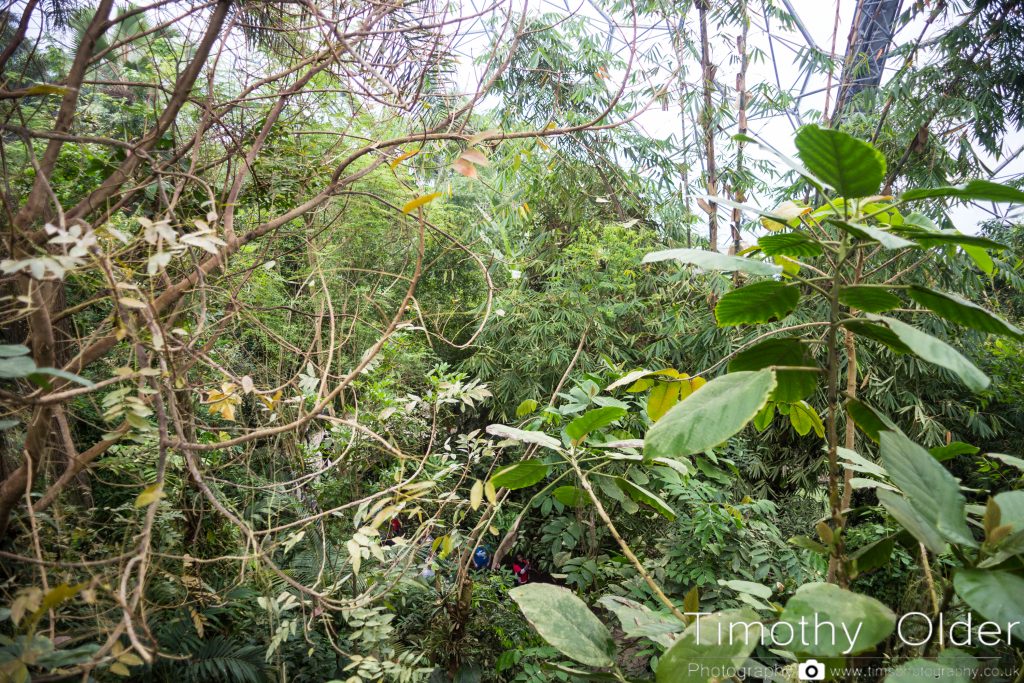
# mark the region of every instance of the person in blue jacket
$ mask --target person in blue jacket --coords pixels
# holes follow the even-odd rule
[[[479,570],[484,570],[488,568],[490,561],[490,552],[485,546],[478,546],[475,550],[472,557],[472,561],[474,569]]]

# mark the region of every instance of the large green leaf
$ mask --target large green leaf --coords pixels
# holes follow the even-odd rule
[[[616,477],[615,480],[619,488],[635,501],[646,504],[671,521],[676,518],[676,513],[667,503],[655,494],[623,477]]]
[[[31,357],[21,355],[16,356],[0,358],[0,379],[13,379],[26,377],[37,370],[37,366]]]
[[[898,338],[911,352],[924,360],[948,369],[955,374],[970,388],[975,391],[980,391],[986,388],[990,382],[989,378],[965,357],[950,345],[926,333],[898,320],[869,314],[869,318],[883,321]]]
[[[981,451],[978,447],[958,441],[953,441],[951,443],[930,448],[929,452],[939,463],[957,456],[966,454],[973,455]]]
[[[715,315],[719,326],[728,326],[774,322],[784,318],[794,311],[799,301],[800,294],[797,286],[770,280],[751,284],[727,293],[719,301],[715,308]]]
[[[496,488],[504,488],[512,490],[519,489],[531,486],[539,482],[545,478],[549,470],[549,465],[535,459],[530,459],[501,469],[490,480],[492,485]]]
[[[886,165],[884,156],[870,144],[837,130],[821,128],[812,124],[801,127],[796,136],[795,143],[800,158],[810,172],[837,190],[839,195],[849,199],[877,194],[885,175]]]
[[[794,232],[788,232],[763,236],[758,241],[758,246],[766,256],[809,257],[814,257],[822,254],[822,246],[802,233]]]
[[[568,507],[582,507],[592,502],[586,492],[574,486],[561,486],[553,489],[552,494],[559,502]]]
[[[838,657],[868,651],[889,636],[896,624],[896,615],[884,604],[873,598],[843,589],[836,585],[825,583],[809,583],[799,587],[794,595],[787,603],[779,620],[792,626],[795,635],[794,640],[789,646],[777,644],[798,653],[823,657]],[[834,623],[834,631],[827,628],[816,629],[813,625],[825,622]]]
[[[844,304],[854,309],[875,313],[880,313],[900,307],[902,301],[887,287],[879,285],[856,285],[841,287],[839,293],[839,301]]]
[[[941,554],[945,551],[947,544],[935,525],[918,513],[906,498],[894,492],[878,488],[877,493],[878,500],[883,506],[898,523],[927,548],[937,555]]]
[[[908,292],[911,299],[943,318],[962,325],[985,332],[1010,336],[1021,336],[1024,331],[974,303],[953,294],[937,291],[918,285],[910,285]]]
[[[767,401],[776,384],[774,373],[770,370],[732,373],[716,378],[675,406],[647,432],[645,439],[645,458],[650,459],[656,457],[683,457],[713,448],[738,432],[754,417]]]
[[[868,225],[852,223],[838,219],[832,218],[827,221],[843,231],[857,238],[875,242],[887,249],[893,250],[919,246],[916,243],[886,230]]]
[[[1006,491],[995,495],[993,499],[1000,512],[1000,525],[1008,526],[1010,530],[1009,534],[999,542],[998,546],[1000,553],[1005,555],[1024,554],[1024,490]]]
[[[30,377],[31,379],[35,379],[34,375],[45,376],[52,376],[57,377],[74,382],[83,386],[90,387],[94,386],[93,382],[76,374],[65,371],[61,369],[49,367],[38,367]]]
[[[643,263],[649,263],[667,260],[676,260],[688,265],[692,265],[704,270],[726,272],[741,272],[753,275],[775,275],[783,272],[781,267],[767,262],[727,255],[717,252],[693,249],[671,249],[649,253],[643,257]]]
[[[799,367],[817,367],[807,350],[806,346],[797,338],[777,338],[761,342],[737,354],[728,365],[729,372],[751,371],[778,366]],[[818,385],[819,373],[812,370],[783,370],[775,369],[777,384],[769,400],[788,403],[806,398],[814,392]]]
[[[565,655],[580,663],[592,666],[603,667],[612,666],[615,649],[614,640],[606,627],[580,599],[568,589],[546,583],[530,583],[510,590],[509,594],[517,604],[526,618],[546,641]]]
[[[974,248],[1004,250],[1005,245],[985,237],[974,235],[966,235],[954,230],[931,231],[912,226],[902,226],[894,230],[904,237],[911,239],[922,247],[931,247],[951,244],[960,245],[966,250]]]
[[[1000,202],[1024,203],[1024,192],[1016,188],[1010,186],[983,180],[973,180],[964,184],[953,186],[944,186],[933,188],[923,188],[906,190],[901,196],[901,200],[906,201],[931,198],[944,198],[949,197],[964,200],[970,200]]]
[[[1017,622],[1012,629],[1013,640],[1019,643],[1024,640],[1024,577],[1004,570],[959,569],[955,574],[953,583],[957,594],[973,609],[987,619],[999,623],[1004,630],[1010,622]]]
[[[912,353],[911,349],[905,344],[900,339],[892,330],[883,325],[868,322],[861,318],[843,321],[843,326],[858,335],[881,343],[897,353],[907,354]]]
[[[612,406],[607,406],[588,411],[565,426],[566,433],[574,445],[579,443],[586,435],[597,429],[611,424],[626,414],[626,410],[620,407]]]
[[[880,458],[891,479],[907,497],[912,507],[949,541],[970,546],[977,545],[966,523],[965,497],[961,494],[958,480],[926,450],[900,432],[882,431],[880,437]]]
[[[706,683],[710,678],[722,678],[722,671],[740,667],[759,643],[762,635],[760,620],[753,610],[746,608],[739,610],[722,612],[699,617],[697,621],[689,626],[672,647],[659,660],[656,676],[657,683]]]

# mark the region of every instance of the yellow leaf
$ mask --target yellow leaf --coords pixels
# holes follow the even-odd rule
[[[491,505],[497,505],[496,492],[495,488],[492,482],[489,479],[484,486],[484,493],[487,499]]]
[[[800,266],[798,262],[785,256],[778,256],[772,257],[776,264],[782,267],[785,275],[794,275],[798,273],[800,269]]]
[[[786,219],[787,222],[791,222],[803,215],[811,212],[811,207],[801,206],[792,201],[785,201],[780,204],[770,212],[774,215]],[[786,224],[774,220],[767,217],[761,217],[760,221],[765,228],[771,231],[776,231],[787,228]]]
[[[496,536],[500,533],[498,529],[495,526],[491,525],[488,529],[489,533]]]
[[[110,672],[122,677],[129,677],[131,674],[130,670],[123,664],[119,662],[114,662],[109,668]]]
[[[658,382],[651,391],[648,397],[647,412],[652,421],[656,422],[671,408],[679,401],[680,395],[680,387],[682,383],[678,382]]]
[[[39,84],[30,87],[25,90],[27,95],[65,95],[68,91],[68,87],[49,84]]]
[[[680,401],[686,398],[702,386],[707,383],[706,379],[700,376],[691,378],[686,382],[682,382],[680,388]]]
[[[387,520],[394,516],[401,508],[395,505],[390,505],[379,511],[374,517],[370,525],[372,528],[377,529]]]
[[[346,548],[348,552],[354,574],[358,574],[360,569],[361,561],[361,549],[358,543],[354,539],[349,539],[346,543]]]
[[[193,608],[189,607],[193,624],[197,634],[201,638],[205,637],[204,636],[205,625],[201,615]]]
[[[144,664],[144,661],[137,655],[132,652],[127,652],[118,657],[118,662],[130,666],[140,666]]]
[[[38,611],[44,612],[54,608],[64,602],[72,598],[85,588],[88,584],[82,583],[71,585],[64,583],[49,590],[44,596]]]
[[[147,506],[161,499],[165,495],[162,490],[162,483],[147,486],[137,497],[134,504],[135,509]]]
[[[208,405],[208,411],[212,414],[219,414],[226,421],[235,421],[235,410],[237,405],[241,404],[242,398],[235,394],[236,386],[232,383],[223,383],[220,391],[214,390],[207,392],[207,398],[202,402]]]
[[[475,511],[479,508],[482,502],[484,493],[484,483],[480,480],[476,480],[471,489],[470,496],[470,502],[471,508]]]
[[[431,202],[442,195],[440,192],[435,192],[418,197],[410,201],[402,208],[402,212],[407,214]]]
[[[391,168],[394,169],[404,161],[418,154],[421,149],[414,149],[416,150],[409,151],[402,154],[390,163]]]
[[[27,667],[21,660],[10,660],[0,665],[0,680],[10,681],[12,683],[27,683],[30,681],[29,674]]]
[[[262,395],[257,395],[257,398],[262,402],[266,409],[271,411],[275,410],[282,397],[282,390],[277,390],[272,397],[268,398]]]
[[[26,613],[33,613],[38,610],[42,600],[43,595],[41,590],[37,587],[31,587],[19,593],[19,594],[12,603],[10,609],[10,616],[11,620],[17,627]]]

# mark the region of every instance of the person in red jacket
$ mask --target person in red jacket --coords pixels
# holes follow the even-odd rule
[[[529,582],[529,578],[530,562],[524,558],[521,554],[516,554],[512,567],[518,585],[522,585]]]

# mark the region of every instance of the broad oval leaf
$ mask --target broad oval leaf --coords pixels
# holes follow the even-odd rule
[[[795,143],[800,158],[810,172],[836,189],[839,195],[846,198],[858,198],[877,194],[885,175],[886,165],[884,156],[870,144],[838,130],[821,128],[812,124],[801,127],[797,133]]]
[[[1012,631],[1013,640],[1019,642],[1024,639],[1024,578],[1008,571],[972,569],[959,569],[954,576],[953,584],[957,594],[973,609],[987,619],[999,623],[1003,629],[1009,622],[1017,622]]]
[[[598,667],[612,666],[615,649],[615,643],[609,631],[585,604],[568,589],[546,583],[531,583],[511,589],[509,593],[527,619],[544,639],[563,654],[580,663]]]
[[[990,381],[986,375],[958,351],[945,342],[901,321],[881,316],[869,316],[883,321],[896,336],[911,352],[924,360],[948,369],[955,374],[972,390],[981,391],[989,385]]]
[[[843,321],[843,326],[858,335],[881,343],[897,353],[906,354],[912,353],[911,349],[905,344],[900,339],[893,331],[884,325],[868,322],[861,318]]]
[[[880,459],[892,480],[906,496],[913,508],[949,541],[973,547],[978,546],[966,524],[965,497],[961,494],[958,480],[926,450],[900,432],[884,431],[880,433]]]
[[[36,371],[37,367],[33,359],[28,356],[14,356],[12,357],[0,358],[0,379],[10,379],[26,377]]]
[[[816,367],[805,346],[798,338],[777,338],[761,342],[737,354],[728,365],[729,372],[752,371],[767,368],[774,368],[777,384],[770,398],[773,401],[789,403],[806,398],[814,392],[818,384],[819,373],[813,370],[779,370],[774,366],[802,367]]]
[[[24,345],[18,344],[0,344],[0,358],[26,355],[30,353],[30,349]]]
[[[764,281],[751,284],[729,292],[720,299],[715,308],[715,316],[719,326],[732,326],[744,324],[755,324],[779,321],[793,312],[799,302],[800,294],[797,286],[775,281]]]
[[[918,285],[910,285],[908,292],[911,299],[945,319],[984,332],[1015,337],[1021,336],[1024,331],[974,303],[952,294],[934,290]]]
[[[656,683],[705,683],[721,671],[740,667],[762,639],[762,627],[757,614],[749,608],[722,612],[700,617],[690,625],[672,647],[659,660],[656,675]],[[696,662],[700,665],[695,667],[690,665]]]
[[[581,507],[591,502],[589,496],[582,490],[574,486],[561,486],[553,489],[552,494],[559,502],[568,507]]]
[[[613,406],[607,406],[588,411],[568,424],[565,429],[567,434],[574,445],[578,444],[584,437],[593,431],[611,424],[626,414],[626,410],[622,408]]]
[[[724,272],[741,272],[753,275],[775,275],[782,272],[782,268],[776,265],[757,260],[727,255],[716,252],[693,249],[670,249],[646,254],[643,259],[643,263],[650,263],[668,260],[676,260],[687,265],[695,266],[704,270]]]
[[[857,238],[879,243],[883,247],[890,250],[917,247],[918,244],[886,230],[868,225],[852,223],[832,218],[827,221],[843,231]]]
[[[794,641],[786,648],[795,652],[822,657],[835,657],[860,653],[869,650],[889,636],[896,626],[896,615],[885,605],[876,599],[846,590],[834,584],[822,583],[809,583],[799,587],[794,595],[787,603],[779,620],[794,628]],[[801,624],[817,624],[827,621],[835,625],[835,633],[828,629],[801,628]]]
[[[764,236],[758,240],[758,246],[766,256],[814,257],[822,254],[822,248],[820,244],[800,232],[789,232]]]
[[[879,501],[885,509],[898,523],[927,548],[937,555],[942,554],[947,547],[947,543],[936,527],[915,510],[908,499],[894,492],[882,489],[878,489],[877,494]]]
[[[646,459],[657,457],[678,458],[705,451],[718,445],[741,430],[764,406],[776,385],[774,373],[770,369],[751,372],[736,372],[715,378],[685,400],[675,406],[646,433],[644,450]]]
[[[749,594],[762,599],[767,600],[771,598],[772,592],[770,588],[762,584],[744,580],[722,580],[718,580],[719,585],[725,586],[741,593]]]
[[[545,478],[549,470],[549,465],[535,459],[531,459],[503,468],[496,473],[490,480],[493,487],[514,490],[532,486]]]
[[[901,301],[888,287],[877,285],[854,285],[841,287],[839,293],[839,301],[850,308],[873,313],[880,313],[900,307]]]
[[[848,414],[859,428],[876,444],[879,440],[880,432],[887,430],[894,431],[899,431],[895,424],[886,416],[871,406],[857,399],[848,399],[846,406]]]
[[[623,477],[616,477],[616,483],[620,489],[628,495],[635,501],[646,504],[671,521],[676,518],[676,514],[672,508],[663,500],[655,494]]]

